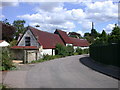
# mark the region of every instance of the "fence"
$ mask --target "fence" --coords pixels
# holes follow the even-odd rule
[[[92,46],[91,44],[90,49],[90,57],[94,60],[100,62],[104,64],[117,66],[120,67],[120,44],[109,44],[111,45],[106,45]]]

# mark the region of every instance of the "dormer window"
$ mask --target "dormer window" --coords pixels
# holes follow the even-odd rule
[[[30,37],[25,37],[25,46],[30,46],[31,45],[30,42]]]

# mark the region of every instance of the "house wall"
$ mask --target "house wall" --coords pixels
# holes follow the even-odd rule
[[[69,46],[73,46],[73,44],[70,44],[66,43],[66,46],[71,45]]]
[[[53,49],[43,49],[41,53],[42,55],[46,54],[51,55],[55,55],[55,50]]]
[[[88,49],[90,47],[83,47],[75,46],[73,47],[74,49],[79,48],[84,49]]]
[[[39,45],[36,39],[30,30],[27,30],[20,41],[17,46],[25,46],[25,37],[30,37],[30,40],[31,46],[39,46]]]

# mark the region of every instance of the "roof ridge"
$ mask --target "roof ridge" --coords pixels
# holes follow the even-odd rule
[[[49,32],[37,29],[37,28],[31,26],[27,26],[30,27],[38,31],[39,31],[51,34],[56,35],[53,33]]]

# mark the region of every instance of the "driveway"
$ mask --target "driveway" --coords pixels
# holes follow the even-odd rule
[[[25,88],[118,88],[118,80],[95,71],[89,68],[82,64],[79,60],[81,58],[86,56],[84,55],[77,55],[75,56],[71,56],[54,60],[48,61],[42,63],[30,65],[28,65],[28,68],[24,70],[24,69],[16,71],[12,71],[8,72],[3,82],[5,84],[9,85],[10,87]]]

